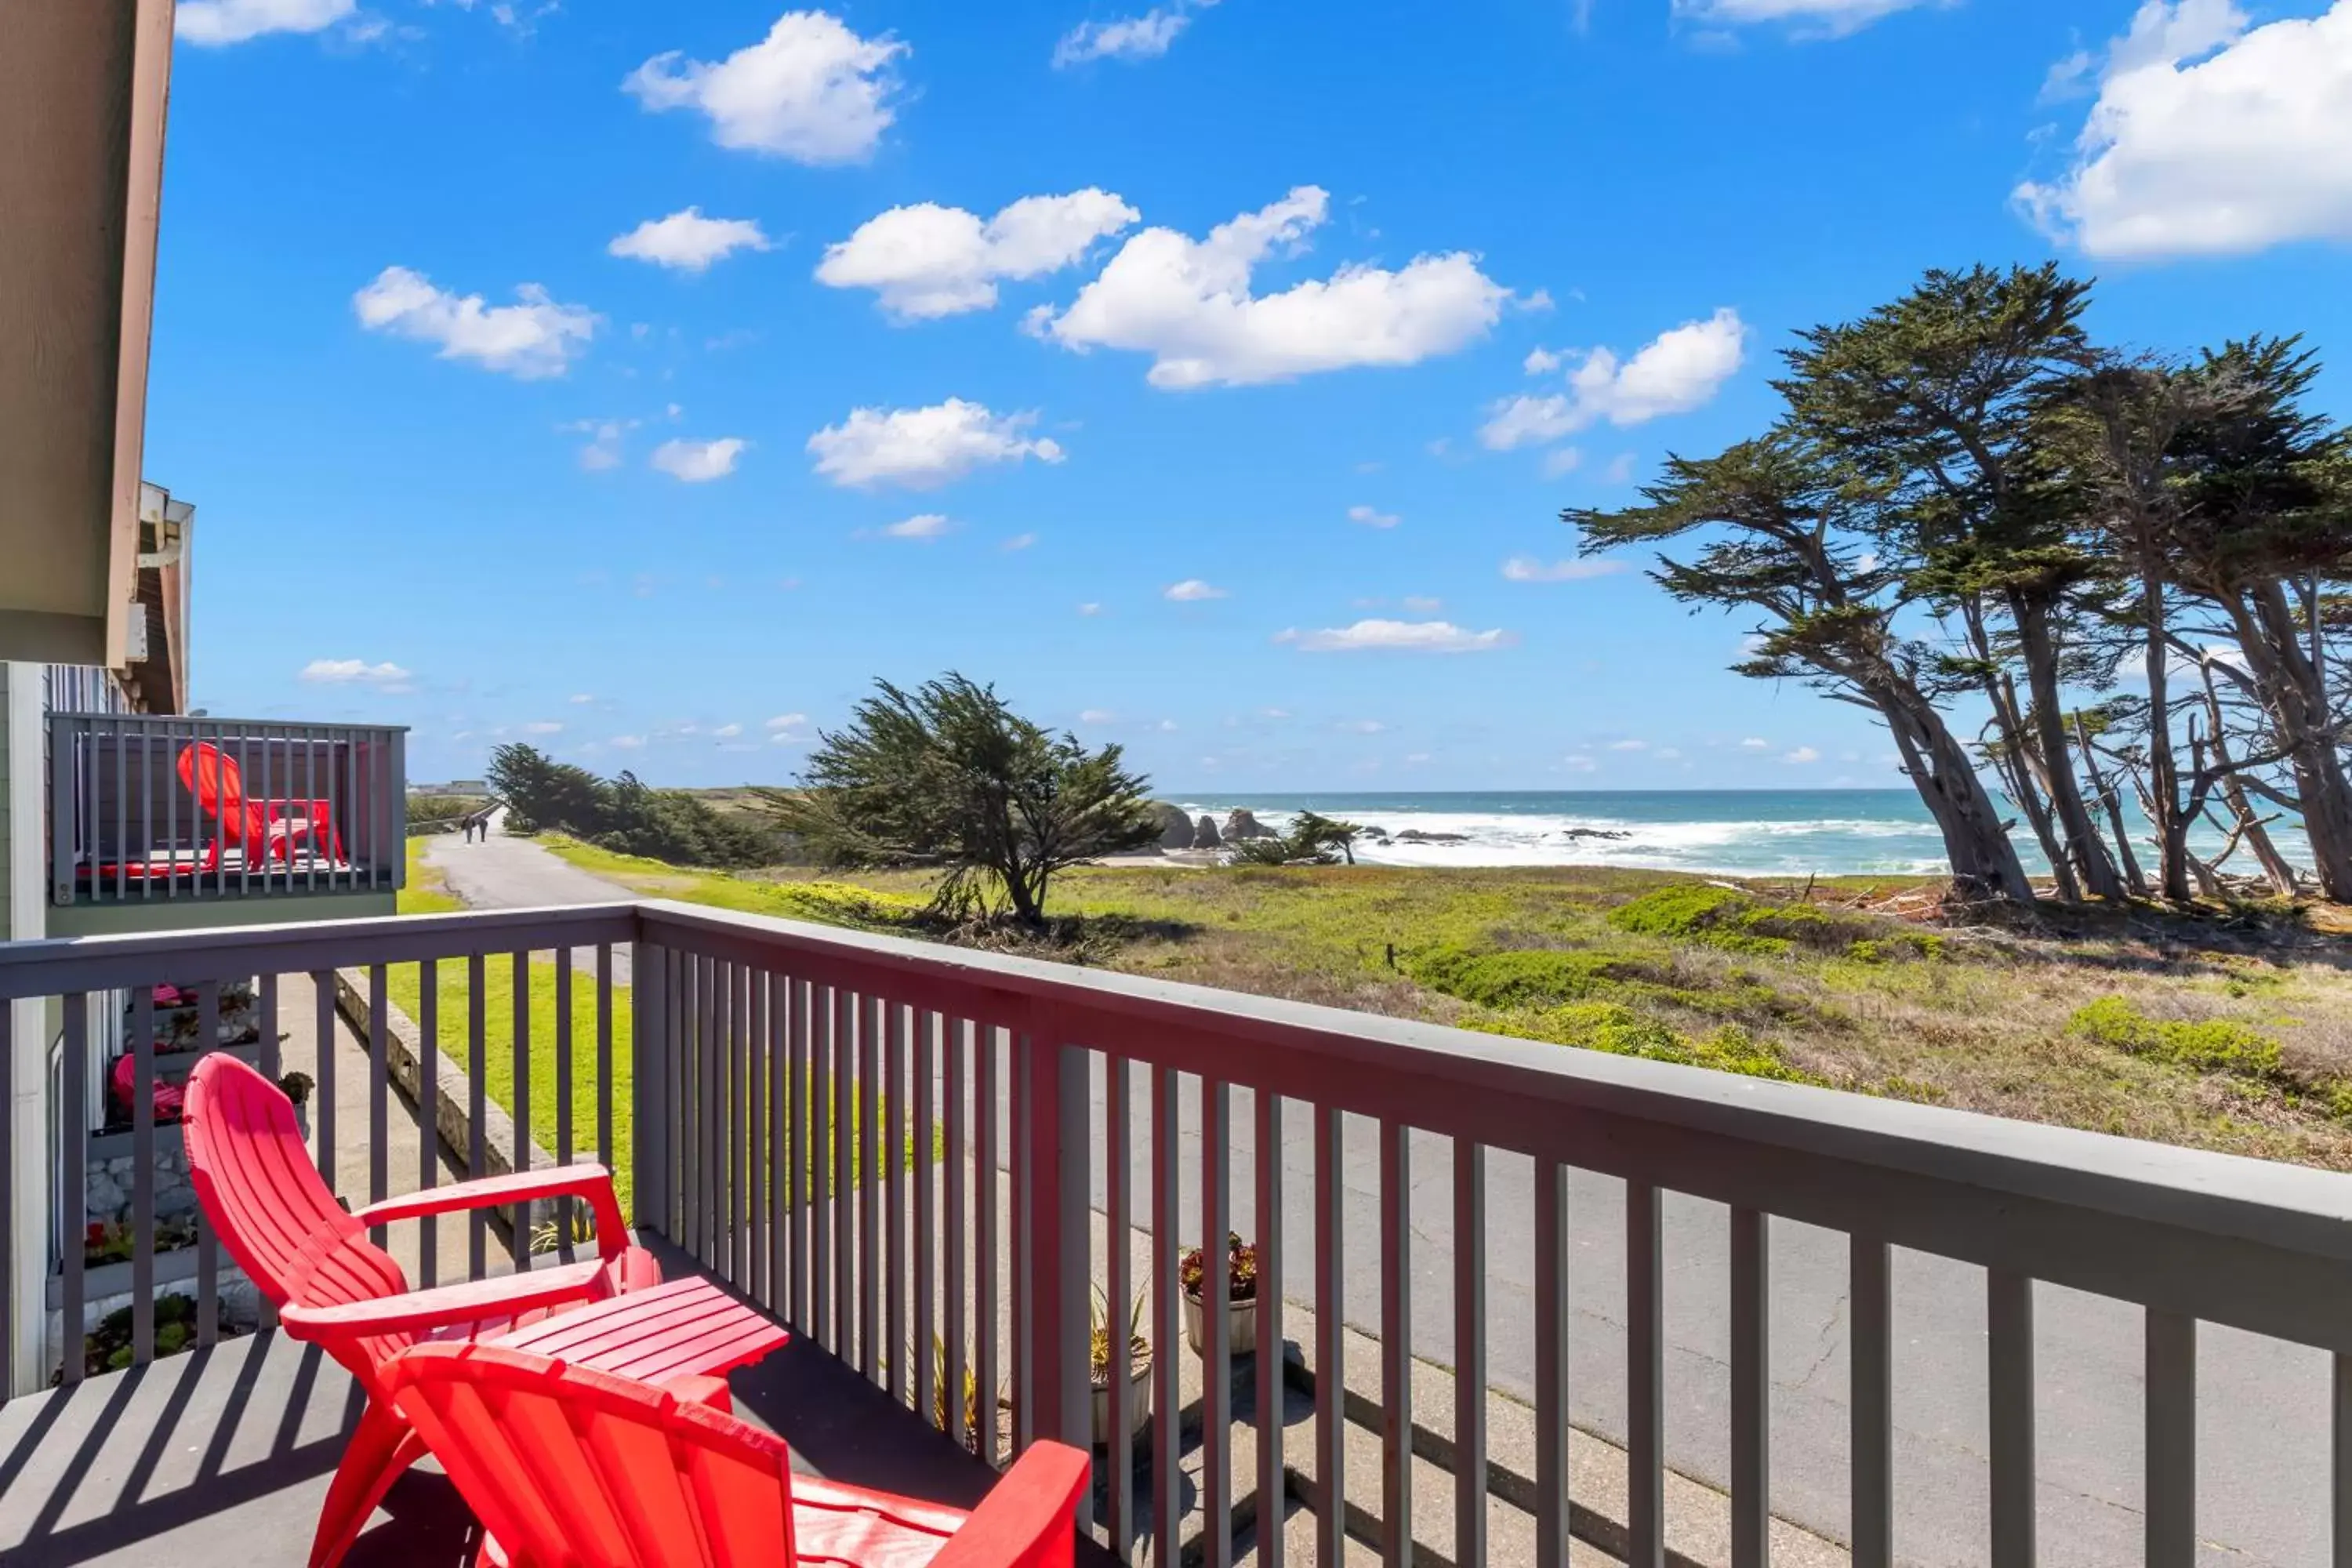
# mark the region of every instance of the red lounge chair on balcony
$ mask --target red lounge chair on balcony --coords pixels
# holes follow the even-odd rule
[[[273,858],[290,866],[292,842],[300,838],[315,855],[323,852],[330,860],[341,864],[344,852],[332,820],[329,800],[278,799],[250,800],[246,796],[239,764],[210,742],[196,742],[182,749],[176,768],[182,781],[196,796],[201,808],[219,821],[221,841],[241,847],[247,868],[258,868]]]
[[[192,1181],[204,1213],[232,1257],[278,1310],[282,1327],[293,1339],[319,1343],[356,1378],[369,1399],[329,1492],[309,1560],[312,1568],[339,1563],[389,1486],[422,1452],[422,1444],[390,1402],[381,1376],[386,1362],[418,1342],[491,1336],[553,1311],[660,1283],[658,1265],[647,1252],[630,1244],[609,1174],[600,1164],[575,1164],[464,1183],[412,1194],[346,1214],[315,1169],[298,1129],[290,1100],[259,1072],[228,1054],[215,1053],[201,1060],[189,1079],[184,1108],[186,1152]],[[365,1237],[371,1225],[564,1195],[584,1198],[595,1217],[599,1258],[425,1290],[411,1290],[397,1262]]]
[[[429,1344],[402,1353],[384,1375],[393,1399],[472,1508],[487,1533],[479,1561],[526,1568],[780,1568],[819,1563],[856,1568],[1070,1568],[1074,1556],[1074,1507],[1088,1476],[1088,1456],[1054,1442],[1036,1442],[971,1513],[792,1474],[785,1442],[698,1399],[707,1378],[663,1388],[499,1346]]]

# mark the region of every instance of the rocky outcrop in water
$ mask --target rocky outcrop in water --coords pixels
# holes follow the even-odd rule
[[[1229,843],[1236,843],[1246,839],[1278,837],[1275,832],[1259,822],[1251,811],[1245,808],[1235,808],[1230,812],[1223,830],[1223,839]]]
[[[1222,842],[1216,822],[1211,816],[1203,815],[1198,819],[1191,847],[1196,849],[1214,849],[1220,847]]]
[[[1164,850],[1179,850],[1191,848],[1195,836],[1195,829],[1192,820],[1181,808],[1165,802],[1152,801],[1146,806],[1160,832],[1156,846]]]

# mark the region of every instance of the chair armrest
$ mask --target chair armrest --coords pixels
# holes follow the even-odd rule
[[[1005,1564],[1066,1563],[1072,1559],[1076,1504],[1089,1474],[1090,1457],[1074,1447],[1041,1440],[1031,1447],[992,1489],[932,1560],[931,1568],[1002,1568]]]
[[[694,1404],[722,1413],[732,1414],[731,1389],[725,1378],[703,1374],[688,1373],[666,1380],[657,1385],[684,1404]]]
[[[608,1259],[620,1255],[629,1245],[628,1232],[622,1219],[609,1170],[598,1163],[576,1163],[565,1166],[545,1167],[422,1190],[368,1205],[353,1212],[353,1217],[367,1226],[476,1208],[504,1206],[520,1201],[567,1195],[586,1198],[595,1218],[600,1256]]]
[[[429,1330],[591,1300],[595,1292],[593,1277],[568,1270],[499,1277],[389,1297],[325,1307],[289,1304],[278,1309],[279,1322],[293,1338],[303,1341],[351,1338],[394,1332],[422,1333]]]

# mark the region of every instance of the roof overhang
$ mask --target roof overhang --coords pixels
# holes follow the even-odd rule
[[[0,5],[0,658],[124,667],[137,604],[140,480],[173,21],[173,0],[7,0]]]

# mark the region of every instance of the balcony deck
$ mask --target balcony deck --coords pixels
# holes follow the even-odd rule
[[[15,1568],[172,1564],[175,1568],[274,1568],[303,1563],[319,1509],[361,1401],[348,1375],[328,1357],[279,1333],[265,1332],[0,1405],[0,1561]],[[738,1412],[787,1438],[796,1470],[970,1507],[986,1491],[995,1474],[831,1356],[798,1342],[731,1377]],[[433,1568],[470,1563],[478,1531],[453,1488],[427,1463],[398,1482],[347,1563],[350,1568]],[[696,1273],[677,1251],[648,1237],[673,1278]],[[1090,1543],[1081,1543],[1081,1563],[1108,1563]]]

